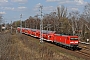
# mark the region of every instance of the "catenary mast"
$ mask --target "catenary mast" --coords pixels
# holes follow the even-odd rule
[[[42,11],[43,7],[44,6],[40,5],[40,10],[41,16],[40,27],[40,43],[44,42],[43,41],[43,34],[42,36],[43,32],[43,18]]]

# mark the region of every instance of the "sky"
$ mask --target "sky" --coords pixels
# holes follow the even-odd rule
[[[39,8],[42,4],[43,8],[43,11],[42,9],[44,15],[45,14],[49,14],[50,12],[57,11],[57,7],[63,5],[66,7],[69,12],[72,11],[77,11],[82,12],[84,10],[84,6],[88,3],[90,2],[90,0],[0,0],[0,15],[4,16],[3,17],[4,24],[6,21],[6,23],[10,23],[11,21],[15,21],[20,20],[20,16],[22,13],[22,17],[21,20],[25,20],[29,18],[30,16],[34,16],[38,14],[39,16],[40,12],[40,8]]]

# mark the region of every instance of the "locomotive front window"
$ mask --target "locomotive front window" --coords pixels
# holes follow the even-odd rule
[[[78,40],[78,38],[70,38],[70,40]]]

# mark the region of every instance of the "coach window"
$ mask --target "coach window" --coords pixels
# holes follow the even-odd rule
[[[70,40],[78,40],[78,38],[70,38]]]

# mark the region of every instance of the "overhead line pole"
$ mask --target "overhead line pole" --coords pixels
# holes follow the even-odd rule
[[[20,33],[22,33],[22,22],[21,17],[22,19],[22,13],[20,16],[20,26],[21,28]]]
[[[43,17],[42,12],[43,6],[41,4],[40,8],[41,16],[40,27],[40,43],[44,42],[43,41],[43,34],[42,36],[43,32]]]
[[[12,33],[12,20],[11,22],[11,35]]]

